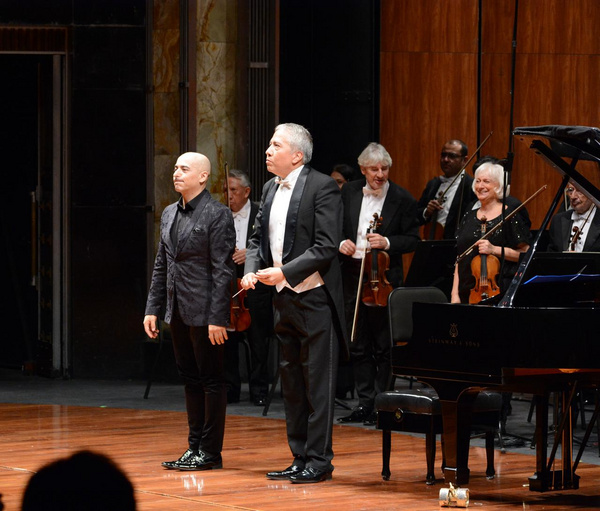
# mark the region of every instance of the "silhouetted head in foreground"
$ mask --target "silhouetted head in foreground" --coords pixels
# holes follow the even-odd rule
[[[56,510],[67,511],[76,510],[97,511],[101,510],[120,511],[135,511],[136,507],[133,486],[127,477],[115,463],[105,456],[88,451],[80,451],[67,458],[60,459],[41,468],[29,481],[23,497],[22,511],[52,511]]]

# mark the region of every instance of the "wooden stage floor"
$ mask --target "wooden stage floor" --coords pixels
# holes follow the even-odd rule
[[[334,430],[335,469],[332,481],[309,485],[302,485],[266,480],[266,471],[285,468],[291,460],[285,437],[285,426],[282,419],[228,416],[223,457],[225,467],[221,470],[198,472],[165,471],[160,465],[161,461],[176,458],[186,447],[186,416],[182,412],[53,405],[0,404],[0,490],[6,511],[19,511],[23,490],[30,476],[44,464],[82,449],[94,450],[109,456],[117,462],[133,482],[139,511],[168,510],[304,510],[308,509],[353,510],[439,510],[439,490],[445,486],[441,478],[435,486],[425,486],[424,438],[396,433],[392,438],[391,480],[383,481],[381,477],[381,433],[377,430],[335,425]],[[471,498],[470,508],[490,510],[525,509],[600,509],[600,465],[580,464],[581,488],[577,491],[551,492],[542,494],[530,492],[525,485],[534,468],[535,457],[516,453],[496,454],[496,479],[485,479],[485,451],[473,446],[470,453],[471,480],[468,486]],[[440,462],[439,448],[437,466]]]

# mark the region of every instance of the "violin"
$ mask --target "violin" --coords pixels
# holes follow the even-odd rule
[[[389,254],[383,250],[377,249],[373,249],[365,253],[364,266],[368,273],[367,280],[363,286],[362,301],[365,305],[383,307],[387,306],[388,297],[392,290],[392,286],[387,279],[386,272],[389,268],[390,261]],[[375,233],[382,223],[382,218],[376,212],[373,219],[366,234],[370,232]]]
[[[570,243],[569,251],[574,252],[578,241],[582,233],[582,229],[580,229],[576,226],[574,226],[573,229],[573,234]]]
[[[235,271],[230,282],[231,299],[230,300],[230,324],[227,330],[241,332],[247,330],[251,323],[251,318],[249,309],[245,306],[245,300],[247,292],[241,285],[241,279],[236,277]],[[224,163],[226,185],[225,190],[228,208],[230,206],[229,171],[227,161]]]
[[[241,283],[241,278],[235,278],[235,275],[231,282],[231,290],[232,296],[230,306],[230,321],[229,330],[240,332],[247,330],[251,323],[251,318],[249,309],[245,306],[245,300],[247,291],[242,288]]]
[[[471,289],[469,299],[469,304],[476,304],[485,299],[498,295],[500,290],[496,280],[500,270],[500,261],[496,256],[484,254],[481,254],[474,257],[471,262],[471,271],[475,279],[475,286]],[[481,231],[482,235],[486,235],[487,218],[482,215],[481,222]]]
[[[429,222],[425,224],[423,230],[424,238],[431,241],[435,240],[439,240],[443,239],[444,227],[442,224],[437,221],[439,210],[434,210],[432,214]],[[445,193],[439,192],[436,197],[436,199],[443,208],[446,201]]]

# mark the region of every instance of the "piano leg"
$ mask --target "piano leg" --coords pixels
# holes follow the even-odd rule
[[[441,399],[444,437],[444,456],[446,464],[444,471],[445,482],[458,486],[468,484],[470,472],[468,466],[472,406],[477,394],[470,393],[462,396],[457,400],[447,400]]]
[[[573,473],[572,452],[572,398],[575,393],[574,388],[570,393],[563,391],[559,394],[560,398],[562,419],[556,435],[555,443],[549,460],[547,456],[548,438],[548,392],[541,397],[536,409],[536,473],[529,479],[530,491],[542,492],[552,490],[579,489],[579,476]],[[557,449],[557,442],[560,442],[561,450],[561,470],[551,470]]]
[[[536,471],[534,475],[529,478],[530,491],[535,491],[542,492],[547,491],[552,486],[547,468],[548,423],[548,393],[541,396],[535,396],[536,400],[536,422],[535,433],[536,455]]]

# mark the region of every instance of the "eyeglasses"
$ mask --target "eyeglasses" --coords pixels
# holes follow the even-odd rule
[[[458,159],[462,157],[462,155],[454,153],[446,152],[441,152],[441,158],[456,159]]]
[[[565,190],[566,194],[569,195],[577,194],[579,195],[583,195],[585,194],[581,191],[573,187],[567,187]]]

